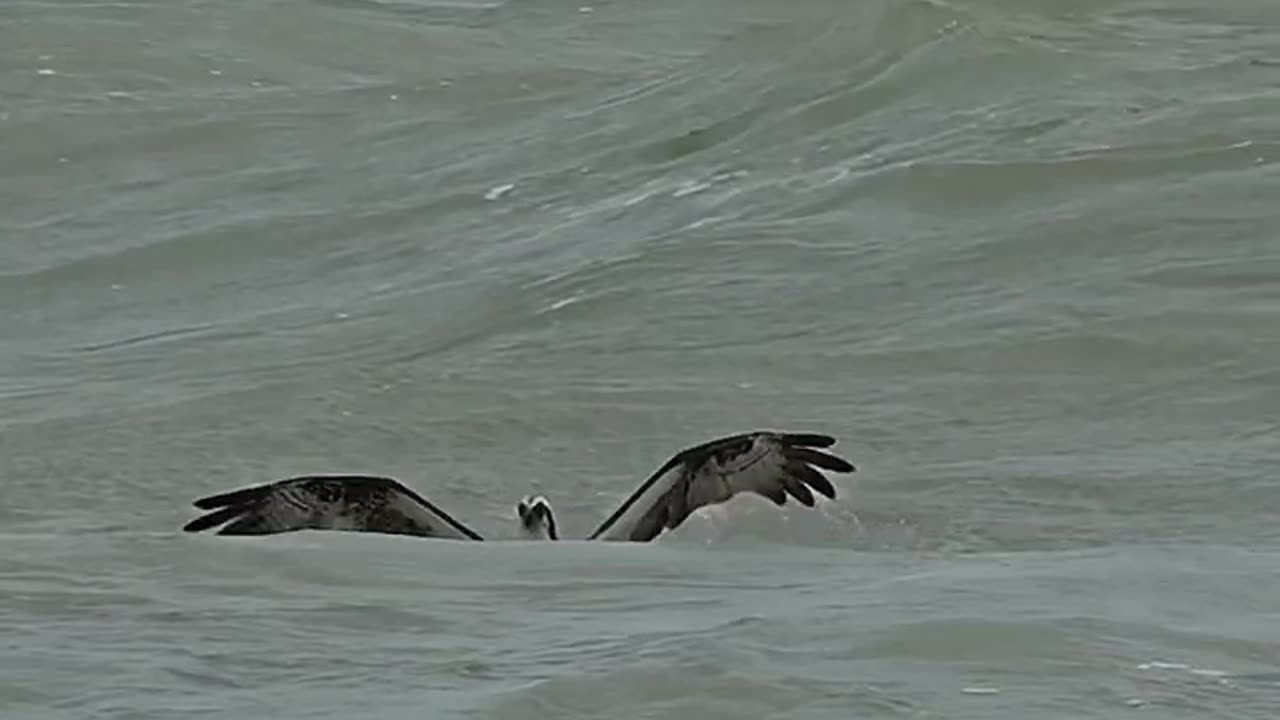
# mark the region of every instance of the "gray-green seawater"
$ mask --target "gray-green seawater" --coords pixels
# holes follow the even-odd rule
[[[6,718],[975,718],[1274,718],[1280,705],[1280,196],[1280,6],[1269,0],[917,1],[385,2],[350,0],[65,2],[33,0],[0,5],[0,717]],[[539,491],[556,504],[564,533],[581,536],[676,449],[754,427],[830,432],[859,472],[835,479],[841,496],[813,511],[746,497],[704,513],[654,544],[455,543],[331,532],[240,539],[181,534],[198,495],[310,472],[393,474],[487,535],[508,532],[519,496]]]

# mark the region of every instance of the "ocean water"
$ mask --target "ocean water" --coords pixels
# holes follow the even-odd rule
[[[249,2],[27,0],[0,5],[0,696],[0,718],[975,718],[1274,718],[1280,705],[1280,78],[1280,5],[1266,0],[644,2],[288,0]],[[251,539],[182,534],[199,495],[311,472],[393,474],[486,535],[510,534],[518,497],[538,491],[556,503],[563,533],[580,538],[674,451],[720,435],[758,428],[830,432],[859,472],[834,478],[840,496],[812,510],[745,497],[700,513],[653,544],[464,542],[311,532]]]

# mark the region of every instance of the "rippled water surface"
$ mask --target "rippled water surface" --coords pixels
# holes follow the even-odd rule
[[[475,2],[288,0],[266,3],[30,1],[0,5],[0,642],[0,715],[6,718],[1037,718],[1272,718],[1280,704],[1280,483],[1280,128],[1280,6],[1268,0],[931,1]],[[563,532],[579,538],[673,451],[724,434],[761,427],[831,432],[859,472],[836,479],[840,497],[813,510],[746,497],[702,513],[654,544],[460,543],[329,532],[233,539],[180,533],[198,495],[308,472],[393,474],[487,535],[510,535],[516,498],[535,490],[557,504]]]

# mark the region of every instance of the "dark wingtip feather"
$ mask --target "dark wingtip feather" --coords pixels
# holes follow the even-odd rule
[[[829,470],[843,473],[852,472],[857,469],[850,463],[842,458],[826,453],[802,447],[787,448],[785,453],[787,457]]]
[[[190,533],[199,532],[220,525],[229,520],[236,517],[245,511],[244,506],[237,505],[225,507],[192,520],[183,527],[184,531]]]
[[[789,433],[781,435],[783,442],[789,445],[796,446],[818,447],[823,448],[830,447],[836,443],[836,439],[829,435],[813,433]]]
[[[212,509],[232,505],[240,505],[257,500],[269,490],[270,485],[259,485],[203,497],[192,501],[195,507],[203,509]]]
[[[829,499],[835,499],[836,495],[836,490],[830,481],[819,473],[818,475],[821,479],[821,482],[811,482],[810,486]]]
[[[777,505],[781,506],[785,504],[787,494],[783,487],[775,487],[762,490],[760,492],[763,496],[767,498]]]
[[[818,471],[807,465],[795,459],[787,463],[786,472],[793,477],[830,499],[834,499],[836,495],[835,488],[827,478]]]
[[[807,485],[799,479],[789,476],[783,476],[783,485],[788,493],[802,504],[808,507],[813,507],[815,503],[815,498]]]

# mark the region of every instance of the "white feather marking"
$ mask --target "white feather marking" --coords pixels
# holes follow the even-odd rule
[[[526,539],[543,540],[550,540],[554,539],[551,529],[554,522],[551,504],[544,496],[529,496],[525,495],[516,506],[519,536]]]

